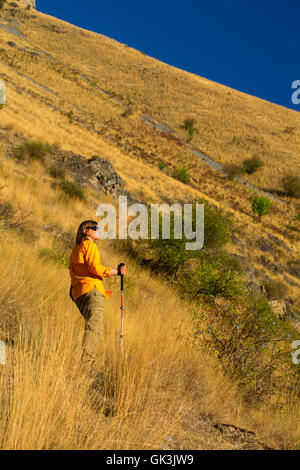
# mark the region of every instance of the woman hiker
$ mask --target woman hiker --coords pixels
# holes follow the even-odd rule
[[[81,223],[78,229],[76,240],[76,244],[71,255],[69,267],[71,282],[70,295],[76,304],[85,321],[85,327],[83,339],[83,362],[92,365],[94,362],[101,331],[103,319],[104,300],[110,296],[111,291],[105,291],[102,280],[116,275],[126,274],[126,270],[125,266],[119,267],[115,269],[101,265],[98,249],[95,242],[99,237],[99,233],[97,230],[97,222],[92,220],[88,220]]]

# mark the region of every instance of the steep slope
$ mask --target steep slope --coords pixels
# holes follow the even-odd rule
[[[267,277],[283,283],[292,311],[299,309],[299,279],[296,262],[299,257],[299,222],[295,221],[297,203],[291,198],[276,194],[273,213],[258,224],[251,212],[249,199],[254,192],[250,187],[227,179],[194,153],[197,148],[217,163],[236,162],[259,152],[267,164],[260,172],[245,179],[265,190],[278,189],[281,174],[287,170],[296,173],[299,144],[299,114],[290,111],[171,67],[103,36],[85,31],[41,13],[8,7],[0,11],[0,74],[7,86],[7,103],[0,111],[0,202],[1,240],[0,339],[7,341],[9,363],[0,372],[0,399],[2,404],[0,448],[87,449],[115,448],[226,449],[296,448],[299,434],[298,411],[292,403],[278,411],[273,403],[262,404],[260,409],[244,407],[235,385],[223,374],[219,362],[195,341],[191,310],[162,279],[154,279],[132,261],[128,260],[129,275],[126,282],[126,355],[124,365],[120,365],[119,324],[119,300],[117,279],[112,285],[113,295],[107,306],[103,354],[99,359],[98,370],[106,373],[97,380],[89,379],[79,366],[82,319],[66,295],[69,285],[66,263],[78,223],[83,219],[95,216],[96,207],[105,197],[88,190],[86,202],[65,200],[57,182],[39,162],[19,163],[11,158],[14,147],[29,139],[35,139],[90,157],[96,153],[110,160],[124,180],[126,189],[138,199],[149,202],[168,201],[194,202],[203,197],[234,215],[234,237],[227,250],[242,261],[251,281]],[[199,132],[188,145],[183,121],[190,116],[196,118]],[[104,242],[100,247],[104,262],[116,266],[119,256]],[[174,171],[181,166],[190,167],[190,183],[184,184],[174,177]],[[168,164],[162,171],[157,167],[162,161]]]
[[[234,213],[236,236],[230,250],[241,259],[258,284],[265,278],[280,281],[286,288],[285,298],[290,299],[293,312],[299,310],[299,276],[297,269],[299,261],[299,222],[294,218],[299,211],[298,201],[280,194],[282,175],[299,173],[300,117],[298,113],[247,95],[162,63],[142,53],[101,35],[89,32],[38,12],[7,8],[0,11],[0,56],[1,76],[7,84],[7,106],[1,112],[1,127],[7,130],[12,142],[15,135],[40,139],[87,156],[100,153],[111,161],[126,183],[126,188],[148,202],[167,201],[194,201],[202,197]],[[231,162],[241,164],[243,158],[259,155],[265,162],[264,167],[253,175],[244,176],[244,180],[265,191],[272,192],[274,208],[271,215],[265,217],[262,224],[258,224],[251,210],[250,199],[255,193],[264,194],[244,184],[228,180],[222,172],[221,164]],[[183,121],[188,117],[195,118],[198,131],[191,144],[187,144]],[[188,167],[190,178],[188,185],[177,181],[173,176],[179,167]],[[161,172],[158,168],[158,163],[167,164]],[[216,162],[215,169],[206,163]]]

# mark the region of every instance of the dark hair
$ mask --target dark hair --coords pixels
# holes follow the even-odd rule
[[[76,244],[79,245],[82,241],[86,239],[86,235],[83,231],[89,227],[97,225],[97,222],[92,220],[86,220],[81,223],[78,229],[76,237]]]

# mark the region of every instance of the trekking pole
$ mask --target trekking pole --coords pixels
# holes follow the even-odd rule
[[[125,265],[124,263],[120,263],[118,266],[118,272],[121,277],[121,304],[120,308],[121,312],[121,332],[120,336],[122,348],[122,360],[123,362],[124,354],[124,277],[122,273],[121,275],[121,268]]]

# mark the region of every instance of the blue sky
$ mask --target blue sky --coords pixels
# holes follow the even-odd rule
[[[292,82],[300,79],[300,1],[292,0],[283,2],[271,0],[212,0],[208,2],[200,0],[181,1],[161,0],[125,0],[104,1],[98,0],[77,1],[73,0],[37,0],[38,10],[89,30],[95,31],[140,50],[164,62],[250,94],[295,110],[300,112],[300,104],[292,104]]]

